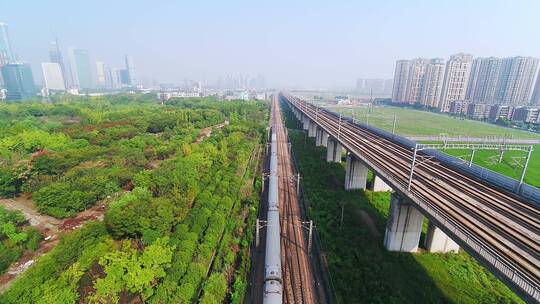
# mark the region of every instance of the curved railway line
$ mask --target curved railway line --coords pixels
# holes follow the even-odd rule
[[[479,254],[482,255],[482,250],[487,250],[496,257],[495,264],[500,263],[513,271],[507,273],[501,270],[506,279],[517,285],[536,301],[540,300],[540,208],[469,176],[465,175],[419,153],[420,163],[415,169],[410,191],[402,191],[407,195],[416,197],[451,221],[454,226],[467,233],[468,237],[473,238],[475,243],[480,245]],[[380,175],[396,186],[407,189],[413,154],[412,150],[377,135],[335,114],[305,102],[295,97],[282,95],[286,100],[339,141],[352,153],[364,160]],[[528,286],[520,286],[515,275],[520,276],[522,282],[526,282]]]

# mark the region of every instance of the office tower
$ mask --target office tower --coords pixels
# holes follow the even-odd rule
[[[420,103],[426,106],[433,107],[438,107],[441,93],[444,76],[445,64],[444,59],[440,58],[435,58],[430,60],[426,68],[425,75],[424,83],[422,91],[420,98]]]
[[[71,82],[70,79],[69,73],[65,65],[65,64],[61,50],[57,38],[55,38],[55,40],[50,42],[49,57],[50,55],[50,62],[59,64],[60,68],[61,68],[62,76],[64,80],[64,84],[65,88],[68,88]]]
[[[72,79],[75,86],[76,86],[80,89],[90,89],[93,87],[92,82],[92,72],[91,68],[89,55],[88,51],[83,49],[71,48],[70,51],[70,63],[72,75]]]
[[[453,101],[465,100],[473,59],[472,55],[460,53],[461,54],[452,55],[446,64],[445,73],[439,106],[439,110],[442,112],[448,112],[450,104]]]
[[[131,83],[130,84],[129,71],[126,69],[121,69],[119,70],[118,71],[118,78],[121,85],[129,86]]]
[[[36,88],[35,86],[31,68],[29,64],[25,63],[12,63],[1,66],[1,72],[5,87],[7,91],[6,94],[6,100],[18,100],[28,98],[34,96],[36,92]]]
[[[116,89],[120,88],[122,85],[120,77],[120,70],[116,68],[113,68],[108,71],[109,72],[109,76],[110,84],[111,88]]]
[[[470,79],[467,91],[466,99],[474,102],[494,104],[495,102],[495,94],[500,75],[502,61],[500,58],[492,57],[487,58],[477,58],[473,60]]]
[[[5,23],[1,23],[0,21],[0,66],[6,64],[15,62],[15,60],[10,40],[8,32],[8,25]]]
[[[539,72],[537,74],[535,87],[531,98],[530,103],[532,105],[536,105],[540,106],[540,69]]]
[[[43,62],[42,65],[43,74],[45,83],[45,87],[49,90],[56,91],[62,91],[66,89],[64,81],[60,64],[53,62]]]
[[[422,58],[418,58],[410,61],[410,66],[409,66],[407,83],[406,88],[406,94],[405,101],[411,104],[415,103],[420,102],[420,99],[424,84],[426,69],[427,69],[428,61]]]
[[[511,105],[526,105],[530,100],[536,72],[538,67],[538,59],[530,57],[511,57],[509,58],[504,58],[502,61],[499,80],[496,88],[495,99],[496,103]]]
[[[394,78],[392,94],[392,102],[404,102],[406,98],[407,85],[410,63],[408,60],[398,60],[396,63]]]
[[[135,66],[133,60],[133,59],[131,56],[125,55],[125,61],[127,74],[127,78],[128,80],[126,84],[131,85],[135,85],[135,80],[136,82],[135,75]]]
[[[103,88],[106,86],[106,71],[105,73],[106,68],[104,63],[100,61],[96,62],[96,69],[97,83],[98,87]]]

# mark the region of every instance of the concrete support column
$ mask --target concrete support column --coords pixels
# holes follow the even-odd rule
[[[317,126],[314,121],[309,120],[308,135],[308,137],[315,137],[316,135]]]
[[[391,197],[391,202],[389,215],[385,233],[384,244],[385,248],[390,251],[411,252],[416,252],[417,250],[422,230],[422,226],[424,217],[411,203],[406,197],[394,192]]]
[[[348,153],[347,158],[346,166],[345,185],[345,190],[366,189],[367,178],[369,169],[363,162],[355,158],[352,154]]]
[[[373,191],[380,192],[384,192],[393,191],[393,189],[387,184],[378,176],[374,174],[374,178],[372,188]]]
[[[331,138],[327,138],[327,162],[333,162],[340,163],[341,161],[342,147],[340,143],[335,140]]]
[[[321,129],[321,145],[325,147],[327,147],[328,143],[329,135],[325,131]]]
[[[303,116],[302,120],[303,124],[303,129],[305,130],[309,130],[310,122],[309,118],[307,116]]]
[[[426,249],[430,252],[443,253],[447,253],[451,252],[458,253],[460,246],[450,238],[440,229],[434,225],[430,221],[428,228],[425,244]]]
[[[319,127],[317,127],[316,130],[316,138],[315,145],[317,146],[321,146],[322,144],[322,129]]]

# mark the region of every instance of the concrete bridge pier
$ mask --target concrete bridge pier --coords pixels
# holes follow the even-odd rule
[[[372,186],[372,190],[376,192],[386,192],[393,191],[393,189],[387,184],[378,176],[374,174],[374,178]]]
[[[328,136],[327,143],[327,156],[326,158],[327,162],[333,162],[340,163],[341,161],[342,147],[340,143],[333,139],[329,137]]]
[[[315,137],[316,135],[317,126],[315,122],[310,120],[309,119],[308,133],[308,137]]]
[[[440,229],[430,222],[428,228],[425,244],[426,249],[430,252],[437,253],[447,253],[452,252],[457,253],[460,249],[459,245],[450,238]]]
[[[405,196],[395,192],[391,196],[391,202],[384,240],[384,245],[386,249],[390,251],[411,252],[415,252],[418,250],[418,246],[421,234],[424,217],[411,203]]]
[[[328,145],[329,136],[327,132],[325,132],[322,128],[321,131],[321,145],[325,147],[329,146]]]
[[[347,155],[346,169],[345,182],[345,190],[366,189],[367,178],[369,170],[367,166],[361,161],[357,159],[349,152]]]
[[[309,118],[307,116],[303,116],[302,120],[303,124],[303,129],[305,130],[309,130],[310,122]]]
[[[323,132],[321,128],[319,127],[317,127],[316,130],[316,139],[315,144],[317,147],[322,145],[322,134]]]

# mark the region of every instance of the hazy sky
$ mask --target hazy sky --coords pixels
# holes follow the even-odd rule
[[[418,57],[446,57],[461,50],[479,56],[540,56],[540,0],[491,0],[313,1],[233,1],[107,0],[76,1],[72,0],[0,0],[0,20],[9,24],[13,48],[20,58],[32,63],[35,74],[42,74],[38,63],[48,60],[48,43],[56,34],[67,58],[67,46],[75,46],[88,49],[93,58],[120,67],[124,53],[134,56],[138,79],[156,79],[162,82],[181,82],[185,79],[198,79],[213,82],[219,75],[263,73],[270,84],[280,86],[354,86],[355,78],[392,78],[395,59]]]

